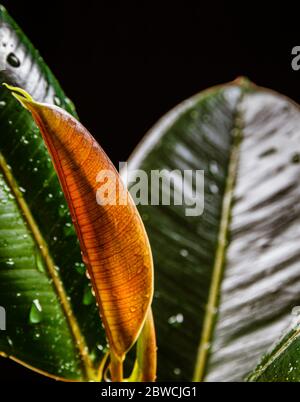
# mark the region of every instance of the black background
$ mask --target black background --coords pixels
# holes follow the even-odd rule
[[[120,2],[96,0],[74,1],[42,1],[0,0],[40,52],[60,82],[66,93],[74,102],[81,120],[97,139],[115,163],[126,160],[145,133],[164,113],[184,99],[208,87],[232,80],[241,75],[247,76],[255,83],[282,92],[300,103],[300,71],[293,71],[291,67],[291,49],[300,43],[298,12],[290,5],[298,2],[261,2],[256,5],[252,2],[190,1],[124,1]],[[49,381],[2,358],[0,362],[0,379]]]

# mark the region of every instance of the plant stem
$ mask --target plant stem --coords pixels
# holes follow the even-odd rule
[[[123,363],[122,359],[121,359],[115,355],[113,351],[111,351],[110,356],[110,368],[111,380],[114,382],[122,382],[123,380]]]

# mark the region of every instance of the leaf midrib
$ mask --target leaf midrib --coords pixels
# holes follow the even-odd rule
[[[296,330],[294,334],[283,342],[283,343],[274,354],[271,355],[267,361],[252,374],[247,377],[248,381],[256,381],[261,375],[265,373],[265,372],[277,359],[281,357],[282,353],[286,351],[296,338],[297,339],[300,335],[300,328]]]
[[[4,176],[7,183],[11,190],[32,234],[33,237],[40,251],[46,267],[53,284],[66,317],[73,337],[81,359],[81,362],[86,378],[92,380],[97,379],[97,374],[94,366],[88,354],[88,348],[79,327],[63,285],[56,271],[54,262],[50,254],[48,246],[42,235],[28,206],[23,196],[3,155],[0,152],[0,169]]]
[[[234,117],[233,128],[233,141],[229,158],[228,171],[223,199],[221,217],[218,238],[218,245],[216,251],[213,269],[212,279],[209,292],[208,302],[206,306],[206,311],[200,341],[197,353],[195,368],[193,377],[193,381],[203,381],[206,372],[206,368],[209,355],[210,343],[212,338],[216,315],[216,310],[219,303],[219,294],[225,262],[225,254],[227,246],[227,242],[231,217],[231,209],[238,165],[239,157],[240,143],[242,135],[242,129],[240,119],[239,106],[243,96],[242,87],[241,93],[236,105],[236,113]]]

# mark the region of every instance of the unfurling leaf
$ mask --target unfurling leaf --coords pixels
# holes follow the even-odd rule
[[[153,268],[151,252],[147,236],[143,224],[135,206],[112,163],[92,136],[76,119],[59,107],[36,102],[24,91],[18,88],[9,87],[14,95],[32,114],[41,132],[50,154],[66,198],[81,247],[83,260],[87,267],[111,349],[111,371],[113,380],[122,380],[121,364],[127,352],[136,341],[142,328],[150,307],[153,291]]]

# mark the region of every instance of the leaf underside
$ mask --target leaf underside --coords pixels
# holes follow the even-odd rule
[[[185,216],[185,206],[152,206],[140,205],[139,209],[149,235],[154,257],[156,290],[153,307],[158,339],[158,380],[171,380],[242,381],[289,324],[291,308],[300,303],[300,261],[299,257],[300,223],[300,114],[298,106],[283,96],[241,80],[202,93],[184,102],[166,115],[150,132],[129,161],[129,170],[144,169],[149,173],[154,169],[180,169],[205,170],[205,202],[204,213],[198,217]]]
[[[29,112],[23,109],[7,90],[1,87],[0,96],[0,150],[1,154],[0,167],[0,305],[6,308],[7,324],[7,331],[0,331],[0,352],[49,375],[69,380],[77,380],[96,378],[99,363],[105,352],[106,342],[98,311],[82,261],[80,249],[67,206],[48,153]],[[18,27],[1,6],[0,11],[0,66],[5,68],[0,73],[0,83],[5,82],[24,88],[38,101],[57,104],[72,114],[76,115],[73,105],[64,94],[56,80],[39,55]]]

